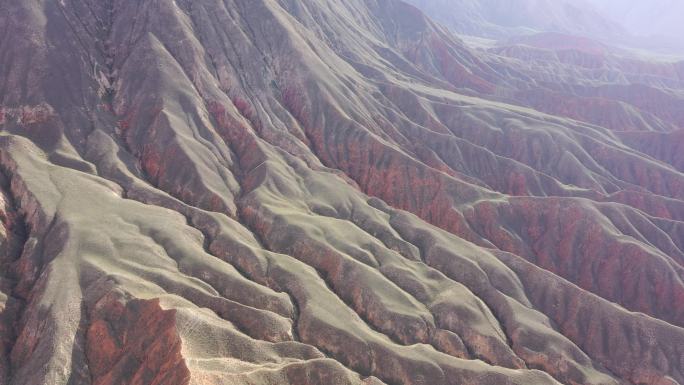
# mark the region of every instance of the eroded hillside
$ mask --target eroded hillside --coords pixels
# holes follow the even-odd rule
[[[475,51],[413,7],[396,0],[85,0],[31,1],[9,0],[0,4],[0,187],[0,385],[135,384],[422,384],[684,384],[684,182],[682,149],[684,65],[632,59],[569,40],[565,50],[547,49],[544,39]]]

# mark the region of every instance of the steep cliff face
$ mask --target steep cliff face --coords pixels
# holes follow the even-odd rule
[[[0,384],[368,384],[668,384],[684,384],[684,177],[680,153],[683,89],[679,65],[620,58],[585,42],[566,41],[569,51],[544,49],[545,38],[484,51],[472,49],[410,5],[394,0],[205,0],[11,1],[0,4],[0,85]]]

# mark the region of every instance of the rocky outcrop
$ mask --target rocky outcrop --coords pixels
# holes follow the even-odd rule
[[[135,300],[127,302],[109,295],[98,301],[88,318],[89,324],[86,334],[86,355],[93,384],[163,384],[167,383],[178,384],[189,384],[190,373],[181,355],[181,340],[178,334],[174,310],[161,310],[158,300]]]

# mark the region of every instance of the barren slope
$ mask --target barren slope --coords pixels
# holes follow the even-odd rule
[[[609,55],[601,71],[590,71],[582,53],[569,57],[531,45],[474,51],[412,6],[395,0],[83,0],[37,1],[8,0],[0,8],[0,150],[0,385],[48,384],[388,384],[684,384],[684,177],[681,150],[683,89],[681,64],[655,63],[650,66]]]

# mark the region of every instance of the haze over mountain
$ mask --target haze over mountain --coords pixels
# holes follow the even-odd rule
[[[473,47],[415,7],[398,0],[10,0],[0,2],[0,243],[0,385],[224,385],[349,385],[514,385],[684,385],[684,63],[629,53],[574,30],[597,34],[614,29],[593,21],[598,14],[545,1],[554,29],[539,17],[537,33],[514,34],[524,13],[486,18],[499,44]],[[479,3],[464,3],[456,10],[471,16]]]
[[[646,37],[665,37],[676,38],[681,40],[684,35],[684,23],[681,21],[684,16],[684,1],[680,0],[627,1],[615,0],[591,0],[596,8],[603,13],[627,28],[633,34]]]
[[[684,8],[684,1],[680,0],[628,1],[608,0],[591,0],[596,8],[609,17],[622,25],[632,35],[632,39],[637,46],[650,49],[657,49],[663,52],[675,53],[680,55],[684,54]]]
[[[607,17],[585,0],[408,0],[413,4],[456,32],[462,34],[500,39],[516,35],[538,32],[557,32],[609,38],[620,36],[626,31],[616,22]]]
[[[590,38],[605,43],[641,49],[652,49],[667,53],[684,55],[684,0],[678,0],[544,0],[407,0],[458,34],[482,37],[498,40],[505,40],[515,36],[529,35],[537,33],[557,33]]]

